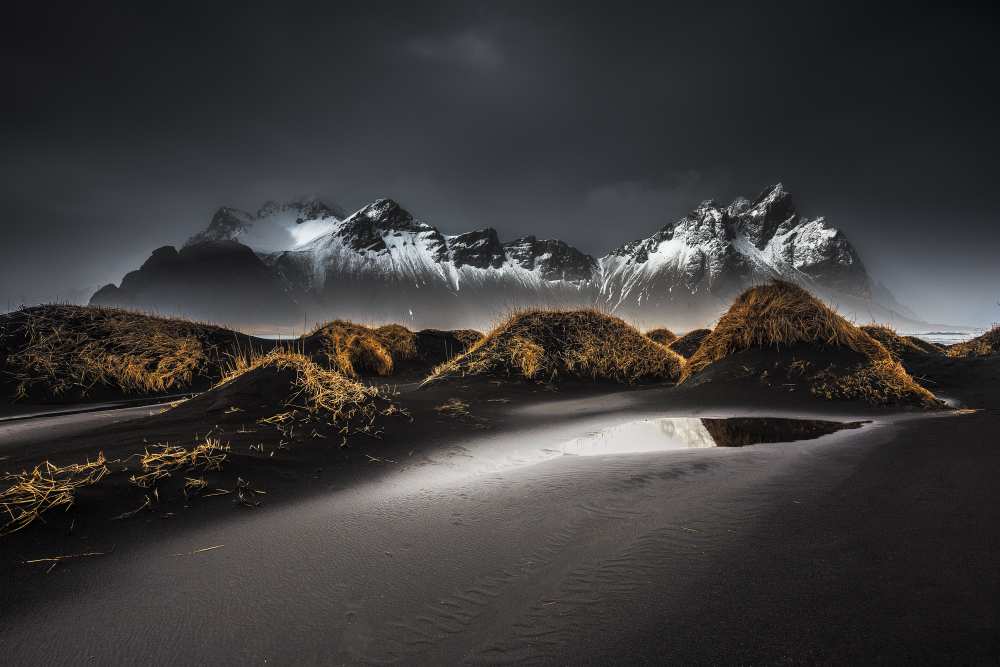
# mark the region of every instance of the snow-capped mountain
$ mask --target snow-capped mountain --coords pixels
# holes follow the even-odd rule
[[[873,284],[859,257],[844,235],[821,218],[800,217],[788,192],[778,183],[752,201],[742,198],[724,206],[709,200],[645,239],[629,242],[596,260],[560,240],[543,240],[530,236],[503,243],[495,230],[489,228],[448,236],[388,199],[377,200],[348,216],[316,199],[282,205],[270,202],[253,214],[230,208],[219,209],[207,229],[191,238],[180,253],[163,247],[140,270],[127,275],[119,289],[109,285],[93,296],[92,303],[137,307],[218,320],[222,315],[243,325],[275,325],[340,317],[369,322],[396,321],[416,326],[484,327],[510,308],[525,306],[598,306],[644,325],[663,324],[684,330],[708,323],[727,307],[734,296],[748,285],[781,277],[806,286],[857,320],[900,321],[914,318],[881,286]],[[227,289],[215,283],[201,284],[190,262],[207,247],[217,260],[219,253],[240,254],[239,268],[226,273]],[[226,292],[241,281],[245,271],[259,293],[257,307],[233,319]],[[212,292],[210,312],[204,312],[205,292]],[[259,288],[263,269],[270,284],[266,291]],[[248,266],[247,246],[257,264]],[[168,294],[174,303],[164,302],[160,295]]]
[[[625,244],[599,260],[599,290],[603,301],[611,310],[644,320],[646,313],[685,309],[698,318],[714,312],[718,299],[729,300],[748,285],[776,278],[797,282],[835,303],[847,302],[854,306],[872,303],[875,289],[859,255],[840,231],[828,225],[823,217],[811,219],[799,216],[789,194],[780,183],[765,190],[753,202],[742,197],[725,206],[707,200],[678,221],[666,225],[649,238]],[[880,305],[913,316],[885,294],[879,293],[886,303]]]
[[[283,204],[268,200],[255,214],[229,207],[219,208],[208,227],[188,240],[186,247],[209,241],[236,241],[244,244],[259,252],[274,252],[301,246],[332,231],[334,224],[345,216],[340,209],[313,198]]]

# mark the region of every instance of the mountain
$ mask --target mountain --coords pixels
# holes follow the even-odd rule
[[[105,285],[92,296],[90,303],[96,305],[112,305],[164,314],[175,314],[218,323],[237,323],[250,328],[265,327],[277,322],[301,321],[301,306],[287,294],[270,269],[255,252],[246,246],[231,240],[211,240],[188,245],[178,251],[172,246],[159,247],[140,268],[125,275],[119,286]]]
[[[274,252],[302,245],[333,230],[333,226],[344,214],[341,209],[329,205],[315,198],[310,198],[284,204],[268,201],[254,214],[230,207],[223,207],[217,211],[206,229],[188,240],[186,247],[210,241],[238,241],[260,252]]]
[[[885,288],[873,283],[860,258],[843,233],[827,224],[823,217],[805,218],[798,213],[790,195],[779,182],[761,193],[754,201],[740,198],[725,206],[706,200],[686,216],[665,226],[647,239],[627,243],[600,259],[600,296],[606,307],[627,317],[646,321],[651,313],[673,313],[679,318],[685,313],[696,322],[708,322],[717,315],[719,298],[727,303],[748,286],[778,277],[804,286],[855,319],[884,322],[917,319],[913,313],[897,302]]]
[[[844,235],[821,218],[801,217],[790,195],[779,182],[751,201],[742,197],[725,206],[706,200],[680,220],[667,224],[647,238],[627,243],[596,259],[563,242],[528,236],[503,243],[491,227],[451,236],[418,219],[389,198],[378,200],[349,215],[318,200],[266,204],[254,214],[231,208],[218,209],[207,228],[187,241],[179,253],[171,247],[159,248],[140,269],[127,275],[119,287],[105,286],[93,296],[91,303],[163,311],[251,326],[279,326],[339,317],[368,322],[395,321],[417,326],[483,328],[512,307],[538,305],[559,307],[589,305],[608,310],[642,325],[663,324],[682,330],[710,323],[744,287],[777,277],[804,285],[846,315],[860,321],[899,322],[917,319],[882,286],[872,282],[859,256]]]

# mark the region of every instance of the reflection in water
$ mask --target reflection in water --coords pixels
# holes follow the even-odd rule
[[[717,447],[737,447],[765,443],[788,442],[813,439],[844,429],[855,429],[868,422],[844,422],[779,418],[737,418],[719,419],[685,418],[659,418],[631,422],[595,432],[562,444],[558,450],[564,454],[585,456],[626,453],[637,453],[679,449]]]

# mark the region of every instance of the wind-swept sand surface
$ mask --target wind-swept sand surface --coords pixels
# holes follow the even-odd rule
[[[149,535],[123,534],[116,545],[101,537],[106,555],[62,564],[46,576],[15,567],[6,570],[0,609],[0,650],[15,664],[327,664],[400,662],[411,664],[500,663],[622,664],[626,663],[985,662],[998,655],[1000,495],[994,472],[1000,468],[996,414],[805,415],[873,420],[866,426],[796,443],[589,456],[560,455],[560,444],[643,417],[783,414],[742,408],[658,408],[657,389],[507,406],[507,416],[528,426],[454,437],[348,478],[332,476],[313,493],[177,528],[176,522],[147,520]]]

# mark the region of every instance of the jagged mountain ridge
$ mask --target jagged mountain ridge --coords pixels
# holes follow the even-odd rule
[[[188,247],[206,242],[231,241],[241,242],[259,252],[272,252],[300,246],[332,230],[332,225],[344,217],[342,209],[327,204],[317,198],[311,197],[283,204],[272,201],[265,202],[255,214],[231,207],[222,207],[216,212],[207,228],[189,239],[184,246]]]
[[[725,206],[707,200],[682,219],[665,225],[650,237],[625,244],[597,259],[559,240],[545,240],[530,236],[503,243],[491,227],[451,236],[416,218],[391,199],[380,199],[347,216],[315,199],[284,205],[268,203],[254,215],[229,208],[219,209],[206,230],[189,239],[180,255],[207,244],[249,245],[284,297],[278,306],[271,295],[258,308],[264,319],[247,312],[236,321],[252,325],[275,324],[273,312],[296,311],[295,321],[344,317],[366,321],[401,321],[423,326],[485,326],[504,311],[517,306],[597,306],[641,323],[670,324],[681,329],[710,322],[745,286],[778,277],[804,285],[835,305],[847,306],[857,318],[884,321],[912,317],[883,287],[873,284],[858,254],[841,232],[821,218],[804,218],[797,211],[790,195],[779,182],[751,201],[742,197]],[[137,279],[146,267],[124,279],[121,288],[104,287],[91,302],[170,311],[172,304],[156,303],[157,279]],[[224,294],[215,307],[229,314]],[[218,314],[183,312],[191,316],[219,318]],[[177,290],[167,290],[176,302]],[[160,248],[161,260],[170,253]]]

